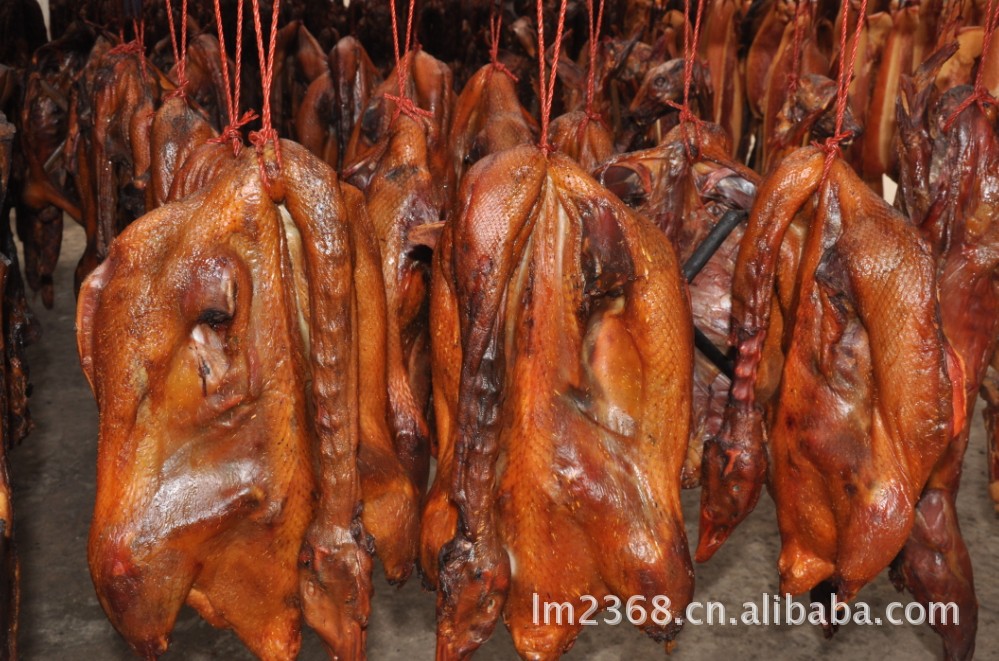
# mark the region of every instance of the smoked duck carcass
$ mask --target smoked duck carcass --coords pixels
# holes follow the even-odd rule
[[[536,122],[518,101],[513,77],[503,65],[490,63],[482,67],[470,78],[455,102],[454,116],[449,138],[449,150],[452,154],[455,179],[459,182],[467,169],[484,157],[513,147],[531,142],[537,133]]]
[[[164,652],[178,611],[186,601],[214,626],[231,627],[256,656],[266,659],[294,658],[299,646],[301,611],[334,656],[361,658],[371,589],[370,535],[379,528],[374,515],[393,528],[373,541],[378,549],[408,535],[415,547],[416,498],[387,433],[382,337],[376,328],[385,303],[374,242],[365,237],[361,195],[340,186],[330,168],[294,143],[282,142],[279,168],[270,142],[262,151],[263,167],[250,149],[234,160],[226,145],[211,145],[216,161],[181,170],[184,177],[214,168],[217,174],[200,191],[148,213],[116,239],[106,260],[84,283],[78,305],[78,350],[100,410],[97,497],[89,547],[91,570],[100,600],[112,623],[140,655],[155,656]],[[358,467],[371,473],[365,486]]]
[[[354,131],[344,161],[343,178],[362,190],[379,245],[388,306],[388,352],[387,361],[391,426],[399,455],[410,474],[414,486],[422,495],[427,487],[431,449],[430,425],[428,419],[430,395],[430,355],[428,322],[431,240],[424,234],[437,232],[450,204],[453,171],[448,139],[454,102],[450,72],[445,65],[422,51],[408,53],[397,68],[375,92]]]
[[[896,564],[893,578],[898,586],[908,588],[919,602],[942,601],[958,604],[960,622],[934,623],[934,629],[942,636],[946,659],[971,659],[974,653],[978,609],[971,562],[958,522],[956,500],[977,397],[980,391],[987,404],[984,410],[987,435],[994,453],[996,422],[999,411],[999,378],[996,371],[996,348],[999,341],[999,294],[994,280],[999,263],[999,128],[994,109],[973,103],[964,109],[960,104],[974,95],[974,88],[966,85],[951,89],[937,99],[934,81],[945,59],[955,52],[952,46],[927,59],[914,76],[905,76],[901,83],[903,99],[898,105],[898,157],[900,172],[898,204],[925,235],[934,251],[943,330],[964,366],[965,418],[954,440],[936,466],[918,504],[914,530]],[[992,479],[999,477],[991,466]]]
[[[933,468],[962,426],[964,405],[962,364],[943,336],[935,288],[935,263],[928,245],[906,219],[870,190],[845,162],[835,157],[826,170],[827,154],[817,147],[807,147],[790,154],[761,185],[739,253],[733,285],[733,335],[739,344],[735,375],[721,432],[705,446],[699,560],[708,559],[755,504],[767,472],[782,541],[779,563],[781,593],[797,594],[810,590],[820,604],[832,594],[849,601],[896,557],[911,534],[918,500]]]
[[[532,593],[581,606],[580,595],[631,597],[670,594],[669,614],[681,612],[692,595],[693,579],[679,499],[681,470],[689,431],[692,348],[690,313],[676,255],[662,233],[607,192],[567,158],[527,144],[484,158],[465,174],[453,220],[446,224],[435,254],[431,322],[434,360],[449,377],[434,381],[440,462],[450,462],[448,491],[454,510],[452,530],[439,530],[438,659],[466,658],[491,634],[502,613],[522,658],[555,658],[572,646],[579,624],[547,626],[532,622]],[[677,634],[677,623],[664,617],[641,626],[655,641],[669,641]],[[563,555],[571,547],[572,563]]]
[[[596,171],[596,178],[635,210],[654,222],[673,243],[687,272],[694,325],[701,333],[695,354],[692,432],[683,474],[684,488],[692,488],[700,484],[702,448],[706,440],[718,432],[729,389],[731,376],[726,355],[730,351],[731,290],[736,258],[743,235],[743,220],[752,206],[759,183],[758,175],[732,159],[730,143],[725,130],[716,124],[704,123],[697,127],[683,124],[672,130],[658,147],[614,157]],[[705,262],[694,255],[706,249],[708,241],[714,248]]]
[[[64,212],[78,222],[82,222],[80,203],[72,175],[73,165],[72,150],[66,147],[71,131],[70,123],[72,91],[92,49],[96,38],[95,30],[81,22],[74,22],[63,37],[47,44],[35,52],[26,74],[24,97],[20,112],[21,126],[19,138],[25,167],[21,199],[17,205],[18,231],[24,245],[25,273],[27,284],[33,291],[40,291],[43,304],[50,308],[54,300],[53,277],[61,248]]]
[[[108,49],[102,40],[98,40],[79,85],[75,108],[71,111],[79,125],[77,152],[77,178],[80,191],[87,245],[76,271],[76,285],[106,257],[111,241],[130,222],[145,212],[145,190],[150,174],[150,125],[154,114],[159,88],[150,66],[133,42]]]
[[[329,53],[328,60],[329,70],[313,80],[307,89],[295,119],[295,125],[298,141],[337,170],[341,167],[344,154],[355,126],[360,119],[373,92],[381,83],[381,76],[358,40],[348,36],[340,40]]]
[[[551,142],[554,148],[574,160],[586,171],[591,171],[612,157],[616,152],[613,136],[608,127],[601,117],[589,113],[584,110],[576,110],[559,116],[552,121],[551,128],[552,137]]]
[[[520,104],[514,91],[513,81],[504,70],[489,63],[474,74],[456,101],[455,118],[450,137],[450,145],[459,182],[467,170],[484,157],[535,141],[537,127],[533,119]],[[438,583],[438,556],[441,548],[454,534],[457,513],[450,499],[454,467],[452,443],[446,441],[438,445],[435,477],[428,492],[423,510],[421,530],[420,562],[425,585],[436,590]],[[456,392],[457,383],[450,354],[446,354],[446,344],[431,341],[431,383],[448,384],[434,387],[437,399]],[[438,437],[449,438],[450,407],[456,406],[456,400],[449,400],[445,405],[438,399],[435,404]],[[439,313],[436,321],[432,318],[431,334],[440,322]]]

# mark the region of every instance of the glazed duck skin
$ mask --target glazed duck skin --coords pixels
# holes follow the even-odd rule
[[[454,463],[452,438],[453,418],[457,409],[457,374],[452,367],[461,363],[456,313],[454,309],[449,260],[437,258],[431,264],[431,290],[449,294],[431,295],[429,303],[430,361],[433,390],[433,407],[438,444],[436,474],[428,492],[423,512],[421,530],[420,562],[425,584],[434,590],[438,585],[438,555],[440,550],[454,535],[457,513],[450,499]],[[512,80],[491,63],[481,68],[469,81],[456,102],[455,118],[451,130],[450,143],[459,182],[466,170],[484,157],[531,142],[536,130],[533,119],[518,103]],[[450,254],[450,234],[447,245],[437,244],[446,254]]]
[[[486,64],[471,77],[456,100],[454,116],[449,138],[449,149],[452,155],[455,178],[459,182],[466,169],[485,156],[494,153],[529,142],[533,139],[536,132],[535,122],[518,101],[514,81],[502,70],[492,64]]]
[[[827,182],[820,186],[826,154],[811,146],[791,154],[763,184],[740,251],[733,288],[733,330],[740,344],[735,377],[721,435],[706,448],[699,559],[709,557],[756,503],[765,473],[763,404],[769,406],[769,484],[776,505],[782,541],[780,561],[781,591],[797,594],[827,581],[842,599],[848,599],[889,564],[902,547],[912,527],[915,504],[932,468],[950,442],[957,412],[963,410],[960,364],[943,338],[934,290],[934,267],[929,250],[916,231],[878,197],[839,159],[832,164]],[[809,223],[790,297],[796,308],[783,332],[784,359],[778,394],[769,402],[756,401],[757,374],[769,326],[779,248],[792,218],[817,192],[818,204]]]
[[[89,547],[92,574],[101,602],[113,624],[143,657],[162,654],[178,611],[185,600],[214,626],[231,626],[253,653],[265,659],[291,658],[298,652],[302,611],[333,653],[356,659],[362,654],[370,588],[371,562],[358,516],[360,496],[356,467],[359,430],[356,307],[351,283],[353,266],[347,208],[332,172],[296,144],[282,143],[282,171],[265,187],[254,151],[248,149],[203,191],[149,213],[115,241],[108,259],[84,284],[78,305],[78,350],[99,405],[98,494]]]
[[[692,346],[688,304],[675,253],[659,231],[608,194],[566,157],[525,145],[483,159],[466,174],[455,221],[445,227],[434,268],[434,355],[454,362],[447,366],[455,376],[438,384],[446,407],[440,456],[453,455],[449,491],[455,511],[453,538],[439,552],[438,659],[467,658],[491,633],[502,612],[520,655],[525,658],[556,658],[573,644],[579,625],[545,626],[532,623],[532,593],[582,606],[578,596],[670,595],[680,612],[692,595],[693,579],[679,502],[680,476],[689,430]],[[669,641],[678,633],[676,623],[642,626],[657,641]],[[560,554],[572,547],[572,563]]]

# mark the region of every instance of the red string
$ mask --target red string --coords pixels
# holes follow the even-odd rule
[[[552,149],[548,142],[548,131],[557,72],[560,56],[561,43],[563,38],[565,19],[567,8],[567,0],[561,1],[553,50],[552,70],[546,84],[545,73],[545,56],[544,33],[543,0],[537,0],[538,53],[539,65],[539,92],[542,105],[541,112],[541,129],[539,146],[546,155]]]
[[[682,105],[667,99],[666,105],[678,110],[680,124],[692,123],[694,128],[696,142],[700,144],[700,133],[702,120],[691,112],[689,103],[690,89],[692,82],[697,46],[700,40],[700,31],[704,5],[708,0],[698,0],[698,5],[695,16],[695,22],[692,35],[689,22],[690,12],[690,0],[685,0],[684,45],[684,88]],[[693,159],[691,146],[689,140],[685,140],[684,144],[688,159]]]
[[[410,118],[418,121],[419,117],[431,118],[434,114],[417,106],[408,96],[406,90],[406,80],[411,54],[412,28],[415,9],[415,0],[409,0],[406,34],[403,55],[400,54],[398,21],[395,6],[395,0],[391,1],[391,17],[398,95],[384,94],[385,98],[395,103],[396,108],[391,121],[394,122],[400,114],[405,114]]]
[[[120,44],[112,48],[107,52],[110,54],[135,54],[144,55],[145,51],[144,44],[144,19],[140,22],[132,19],[134,36],[131,41],[125,42],[123,29],[119,29]]]
[[[595,95],[595,84],[597,53],[597,47],[602,24],[604,8],[604,0],[600,0],[597,13],[594,18],[593,5],[593,0],[587,0],[589,19],[589,68],[586,95],[586,115],[593,119],[600,119],[599,114],[594,111],[593,107]]]
[[[181,11],[180,43],[178,49],[178,40],[174,24],[171,0],[166,0],[167,14],[168,23],[173,51],[178,70],[177,88],[165,97],[167,99],[175,97],[184,97],[187,83],[186,74],[186,55],[188,0],[182,0]]]
[[[140,74],[144,83],[146,80],[146,67],[144,37],[144,19],[138,20],[132,19],[134,37],[132,41],[121,43],[108,51],[108,54],[122,55],[127,54],[133,54],[137,56],[140,62]],[[123,29],[120,29],[120,38],[124,40],[124,34]]]
[[[238,116],[239,107],[241,75],[243,11],[244,0],[237,0],[237,27],[235,43],[236,67],[234,85],[230,84],[227,52],[221,13],[220,0],[214,0],[214,4],[220,48],[222,76],[225,89],[225,98],[229,123],[218,137],[208,140],[213,143],[222,143],[229,142],[232,147],[234,156],[238,156],[243,146],[241,128],[251,121],[257,118],[257,114],[252,110],[247,110],[242,117]]]
[[[980,59],[972,93],[957,106],[944,124],[944,129],[949,130],[961,112],[974,104],[984,113],[987,105],[995,105],[999,102],[984,85],[983,78],[985,58],[988,54],[994,32],[999,22],[999,3],[995,0],[989,0],[985,15],[984,30],[982,44],[982,54]]]
[[[839,144],[845,139],[852,135],[851,131],[843,131],[842,127],[847,105],[849,86],[854,70],[861,32],[863,27],[863,20],[858,20],[854,30],[852,45],[848,58],[842,57],[847,51],[848,16],[849,2],[842,2],[843,11],[840,41],[840,57],[837,89],[836,120],[834,134],[827,138],[821,148],[827,153],[821,182],[826,180],[835,157],[839,151]],[[862,0],[858,16],[863,18],[866,14],[868,0]]]
[[[261,67],[262,88],[263,92],[261,121],[263,126],[259,131],[251,132],[249,136],[250,142],[256,147],[259,156],[267,142],[273,142],[278,167],[281,168],[281,154],[277,131],[273,128],[271,112],[271,95],[273,79],[276,44],[277,28],[280,4],[280,0],[273,0],[269,48],[265,55],[259,5],[259,0],[252,0],[253,16],[258,54]]]
[[[798,0],[796,5],[793,19],[794,23],[794,27],[792,47],[791,69],[787,77],[787,93],[788,97],[793,97],[797,90],[800,80],[800,74],[801,66],[800,57],[801,49],[804,33],[805,20],[800,17],[809,0]],[[841,0],[845,4],[849,4],[850,0]],[[863,16],[858,16],[859,21],[865,20]]]
[[[502,15],[498,5],[494,3],[490,16],[490,59],[494,70],[498,70],[506,74],[514,82],[518,82],[518,78],[512,71],[499,61],[498,55],[501,37]]]

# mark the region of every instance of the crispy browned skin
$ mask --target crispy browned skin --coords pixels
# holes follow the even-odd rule
[[[860,124],[864,124],[874,90],[875,80],[885,43],[893,25],[891,15],[888,11],[869,11],[861,26],[852,78],[848,90],[848,106],[854,117]],[[860,6],[859,0],[849,0],[849,7],[847,21],[848,34],[852,35],[856,29]],[[859,169],[863,140],[855,140],[844,152],[851,163]],[[842,26],[842,13],[838,12],[832,31],[832,35],[840,35]],[[827,74],[836,77],[839,53],[837,45],[831,69]],[[925,2],[928,7],[933,2]]]
[[[319,73],[312,79],[298,108],[295,120],[295,128],[298,141],[334,168],[339,168],[355,125],[360,118],[374,89],[380,82],[380,76],[360,42],[353,37],[348,36],[340,40],[329,53],[327,66],[321,69],[315,61],[309,66]]]
[[[912,220],[923,229],[937,256],[939,293],[943,331],[962,360],[967,407],[956,437],[935,468],[917,507],[916,524],[911,537],[897,563],[897,583],[908,588],[920,602],[953,601],[959,605],[961,621],[933,626],[943,638],[946,659],[971,659],[974,652],[978,608],[971,564],[957,519],[956,498],[977,394],[980,390],[986,400],[985,419],[991,445],[995,447],[996,376],[989,366],[994,365],[999,331],[999,300],[994,279],[999,262],[999,210],[995,192],[999,183],[999,135],[994,111],[984,115],[976,105],[963,111],[949,128],[944,127],[959,103],[972,92],[969,86],[952,89],[930,113],[926,105],[940,62],[930,60],[912,80],[902,81],[910,113],[899,104],[900,143],[910,145],[900,158],[901,167],[911,169],[901,177],[900,204],[908,209]],[[913,156],[926,154],[925,160]]]
[[[825,154],[809,146],[790,155],[762,185],[739,255],[733,289],[733,329],[740,343],[735,379],[721,434],[706,447],[699,558],[707,559],[756,503],[765,471],[762,404],[769,404],[769,488],[776,503],[782,542],[779,564],[782,592],[797,594],[823,584],[844,599],[850,599],[897,555],[911,532],[916,502],[935,464],[950,442],[956,411],[963,411],[963,389],[952,384],[962,369],[942,335],[934,287],[934,265],[928,247],[904,219],[867,188],[843,161],[834,160],[827,181],[820,188]],[[787,228],[799,209],[817,193],[819,204],[809,222],[791,296],[793,310],[784,310],[783,346],[785,354],[779,388],[768,403],[757,398],[757,373],[769,327],[778,253]]]
[[[746,80],[746,97],[751,111],[756,118],[763,118],[768,75],[784,34],[786,27],[794,14],[794,5],[787,0],[772,0],[765,15],[756,31],[746,56],[745,72]]]
[[[300,108],[300,104],[309,85],[322,74],[329,71],[326,54],[313,36],[300,20],[294,20],[280,27],[277,34],[274,77],[271,89],[271,104],[275,111],[275,118],[278,123],[277,128],[281,134],[295,134],[294,122]]]
[[[358,514],[361,496],[357,476],[357,446],[364,415],[358,405],[359,320],[349,213],[332,171],[295,143],[283,142],[280,172],[269,147],[265,154],[271,186],[263,185],[255,152],[247,150],[202,192],[149,213],[114,242],[107,262],[90,277],[81,291],[77,318],[79,355],[100,407],[98,491],[89,549],[92,573],[100,600],[113,624],[142,656],[162,654],[176,615],[185,600],[215,626],[231,626],[253,652],[266,660],[291,658],[298,652],[301,611],[333,653],[347,659],[362,658],[369,599],[371,562]]]
[[[202,114],[192,108],[185,99],[175,96],[166,100],[156,111],[153,117],[150,133],[151,161],[149,186],[146,191],[146,207],[151,210],[162,205],[167,201],[174,178],[178,170],[195,150],[217,134]]]
[[[170,189],[166,201],[170,202],[180,200],[198,192],[203,188],[210,185],[230,167],[230,162],[234,157],[230,143],[206,142],[194,148],[191,152],[177,168],[172,180]]]
[[[597,179],[628,204],[672,235],[681,261],[686,261],[725,212],[732,210],[749,211],[760,181],[757,174],[730,158],[730,144],[723,128],[706,122],[696,131],[691,127],[678,127],[669,133],[659,147],[616,157],[596,171]],[[689,286],[694,324],[724,353],[730,348],[731,286],[737,252],[743,235],[743,227],[736,227]],[[692,431],[683,473],[683,487],[692,488],[700,484],[702,450],[705,440],[718,433],[729,389],[729,379],[698,351],[695,355]]]
[[[432,340],[430,359],[436,432],[438,443],[436,474],[427,496],[422,517],[420,555],[421,567],[426,585],[436,588],[438,580],[438,557],[440,550],[454,535],[457,513],[450,499],[454,454],[452,441],[453,417],[457,407],[458,373],[451,367],[461,363],[456,311],[453,307],[453,295],[430,297],[429,326]],[[485,157],[531,141],[536,129],[534,121],[519,104],[510,77],[489,63],[480,69],[469,81],[457,101],[450,143],[459,180],[467,168]],[[450,262],[434,258],[432,268],[432,290],[451,290]],[[451,250],[451,235],[446,235],[447,244],[437,245],[448,254]]]
[[[619,596],[670,594],[672,612],[681,612],[692,594],[693,580],[679,500],[679,479],[689,428],[692,343],[688,305],[675,254],[659,231],[622,205],[563,155],[545,157],[535,146],[522,146],[483,159],[465,175],[454,222],[445,227],[434,273],[434,358],[449,361],[450,378],[435,384],[441,396],[441,457],[451,456],[448,491],[455,509],[453,537],[439,552],[438,659],[466,658],[489,636],[502,612],[521,657],[555,659],[571,646],[580,626],[532,623],[532,594],[581,606],[580,595]],[[676,623],[642,627],[656,641],[672,640]],[[573,562],[566,562],[565,548],[572,548]]]

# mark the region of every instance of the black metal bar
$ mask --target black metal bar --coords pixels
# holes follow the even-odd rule
[[[683,266],[683,274],[689,284],[700,272],[709,260],[737,226],[749,215],[746,211],[738,210],[730,210],[724,214]],[[728,378],[734,381],[734,364],[702,331],[695,326],[694,331],[694,343],[696,348]]]
[[[734,366],[733,361],[723,354],[703,332],[695,326],[694,329],[694,344],[697,349],[724,374],[728,377],[730,381],[734,380]]]
[[[747,217],[748,213],[742,210],[730,210],[723,215],[686,262],[683,267],[683,273],[688,283],[692,282],[709,260],[737,226]]]

